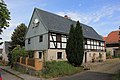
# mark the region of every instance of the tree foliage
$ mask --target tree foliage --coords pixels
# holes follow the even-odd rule
[[[0,35],[3,31],[3,29],[7,29],[5,28],[9,27],[10,13],[8,9],[7,10],[7,5],[5,4],[3,0],[1,0],[0,5]],[[2,43],[3,42],[0,42],[0,46]],[[2,39],[1,37],[0,39]]]
[[[0,3],[0,35],[3,30],[1,29],[6,29],[6,27],[9,27],[9,22],[8,22],[10,19],[10,13],[8,9],[7,10],[7,6],[3,1],[1,2]]]
[[[74,62],[74,58],[75,58],[73,53],[75,53],[73,51],[74,47],[73,43],[74,45],[74,28],[72,24],[71,26],[69,34],[69,37],[67,41],[66,50],[67,60],[68,58],[69,63],[73,64],[72,63]]]
[[[12,50],[18,45],[20,45],[20,47],[24,47],[25,45],[25,34],[27,30],[27,29],[26,25],[22,23],[23,24],[18,25],[16,29],[14,31],[11,37],[11,41],[12,39],[11,43],[11,47],[9,47],[9,52],[8,56],[9,64],[11,65],[13,60],[14,60],[15,55],[14,57],[13,54],[14,54]],[[25,53],[23,52],[25,51],[21,52],[21,53]]]
[[[80,24],[78,20],[75,27],[72,26],[74,25],[71,25],[71,28],[69,33],[69,37],[67,43],[66,50],[67,58],[69,62],[70,63],[75,66],[80,66],[82,64],[84,52],[83,47],[83,37],[82,26],[81,28]]]
[[[26,52],[24,47],[20,47],[20,45],[18,45],[11,51],[12,55],[11,53],[11,60],[10,58],[11,64],[15,64],[13,63],[17,62],[18,59],[20,59],[20,57],[26,57],[27,53],[28,52]]]
[[[17,27],[14,31],[11,37],[12,43],[11,41],[12,50],[16,45],[20,45],[21,47],[25,46],[25,36],[27,29],[26,25],[23,23],[21,23],[21,24],[17,26]]]

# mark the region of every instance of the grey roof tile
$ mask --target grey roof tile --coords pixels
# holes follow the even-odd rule
[[[42,9],[34,8],[36,9],[38,14],[42,20],[42,21],[48,29],[49,31],[61,33],[68,34],[70,29],[70,25],[72,24],[76,24],[76,21],[74,21],[70,19],[66,19],[63,17],[49,12],[41,10]],[[83,35],[85,38],[89,38],[103,41],[102,37],[96,32],[93,28],[81,23],[81,24],[83,31]]]

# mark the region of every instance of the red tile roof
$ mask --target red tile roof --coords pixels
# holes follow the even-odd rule
[[[120,41],[119,34],[119,30],[115,31],[111,31],[113,32],[109,33],[107,37],[103,37],[103,39],[104,39],[106,43],[118,43],[119,39]]]

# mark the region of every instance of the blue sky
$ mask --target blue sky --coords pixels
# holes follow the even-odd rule
[[[117,30],[120,25],[120,0],[5,0],[5,2],[8,6],[9,11],[10,9],[11,15],[10,27],[6,29],[0,37],[2,37],[4,42],[5,40],[9,41],[12,33],[17,26],[18,25],[21,23],[25,23],[28,27],[28,24],[30,20],[32,13],[35,7],[51,12],[62,16],[67,15],[72,19],[77,21],[78,20],[82,23],[86,24],[92,27],[101,35],[105,36],[110,32],[114,30]]]

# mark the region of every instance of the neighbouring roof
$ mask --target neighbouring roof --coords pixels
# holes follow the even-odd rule
[[[54,32],[62,33],[67,34],[69,33],[71,23],[72,24],[76,24],[76,21],[70,20],[72,19],[67,19],[58,15],[48,12],[41,10],[37,8],[34,8],[37,10],[37,14],[38,14],[42,22],[47,28],[49,31]],[[103,41],[102,37],[91,27],[81,23],[81,24],[83,31],[83,35],[85,38],[89,38]]]
[[[105,39],[106,44],[118,43],[120,39],[119,38],[119,30],[115,31],[113,31],[109,33],[107,37],[103,37],[104,41]]]

